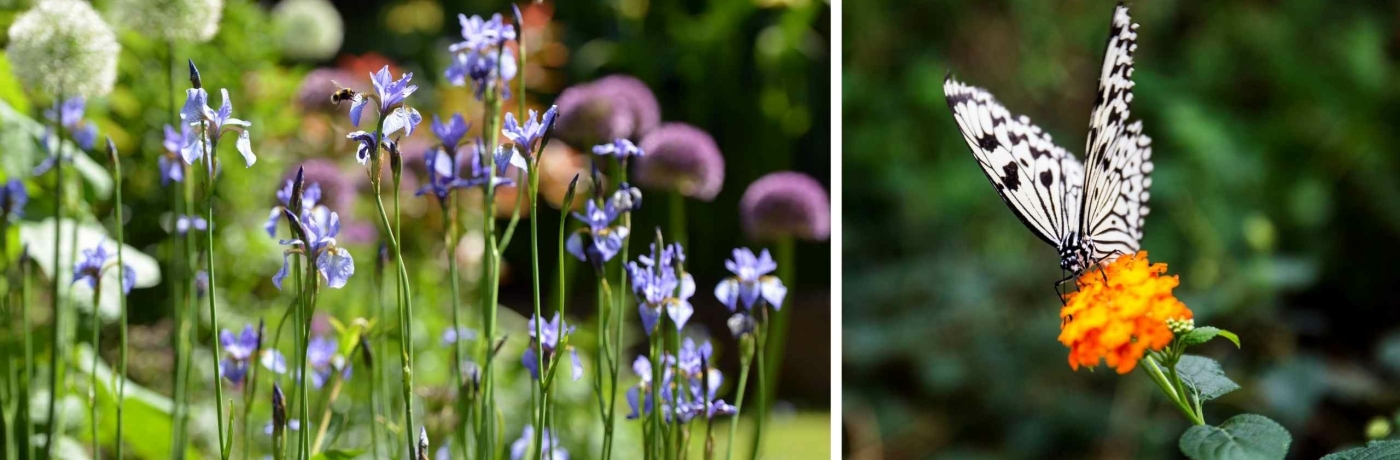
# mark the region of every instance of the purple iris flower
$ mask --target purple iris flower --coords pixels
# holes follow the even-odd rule
[[[514,147],[499,146],[493,156],[494,163],[496,168],[494,175],[490,174],[483,152],[484,143],[478,138],[472,149],[471,157],[472,175],[463,179],[462,186],[469,187],[484,186],[489,180],[495,188],[503,185],[513,186],[515,182],[504,175],[514,158],[520,157]]]
[[[405,100],[419,88],[415,85],[409,84],[413,76],[412,72],[404,73],[400,79],[394,80],[387,65],[377,72],[370,75],[375,91],[374,95],[357,94],[353,100],[349,115],[353,125],[359,126],[363,110],[371,98],[379,101],[379,112],[384,119],[383,133],[386,137],[401,129],[405,130],[405,136],[411,135],[413,130],[423,119],[416,109],[404,105]]]
[[[83,150],[90,150],[94,147],[97,136],[96,125],[86,122],[83,118],[86,106],[85,98],[77,96],[55,104],[55,108],[45,110],[45,115],[47,119],[58,122],[62,127],[70,133],[74,142]]]
[[[739,305],[748,311],[761,298],[776,310],[780,310],[787,291],[779,277],[768,275],[778,267],[766,248],[757,257],[749,248],[738,248],[733,250],[731,259],[725,261],[725,267],[735,275],[725,279],[715,287],[715,296],[733,312]]]
[[[645,414],[650,413],[654,406],[654,399],[651,391],[652,371],[651,361],[644,355],[639,355],[634,361],[632,368],[634,372],[640,379],[639,383],[625,393],[631,412],[625,417],[630,420],[636,419]]]
[[[619,138],[608,143],[596,145],[592,148],[592,152],[597,155],[604,156],[614,156],[619,159],[623,159],[631,157],[640,157],[645,155],[644,151],[630,140],[623,138]]]
[[[468,182],[458,177],[458,170],[456,158],[448,154],[443,148],[436,148],[424,156],[425,167],[429,174],[429,183],[418,190],[415,196],[421,196],[428,193],[434,194],[445,207],[451,190],[469,186]]]
[[[595,200],[588,200],[584,214],[574,213],[573,217],[587,225],[573,233],[566,242],[566,250],[580,260],[590,262],[595,268],[599,268],[619,252],[623,243],[629,234],[630,229],[620,224],[614,225],[614,221],[623,213],[637,209],[640,203],[641,195],[639,190],[623,183],[615,194],[600,208]],[[586,246],[584,238],[588,239]]]
[[[352,256],[348,250],[338,246],[335,238],[340,232],[340,222],[338,214],[322,206],[317,206],[303,212],[300,222],[307,241],[299,239],[285,240],[280,243],[293,247],[284,252],[284,262],[282,268],[273,277],[274,284],[281,290],[283,280],[289,275],[289,257],[296,253],[306,254],[309,259],[315,260],[317,270],[330,288],[342,288],[354,272],[354,264]]]
[[[261,325],[256,330],[253,325],[249,324],[237,335],[226,329],[221,330],[219,335],[220,345],[224,351],[225,355],[220,361],[219,366],[220,375],[235,386],[242,385],[249,371],[254,357],[260,353],[259,359],[261,364],[267,369],[279,374],[286,373],[286,366],[285,359],[281,353],[276,350],[266,350],[261,348]]]
[[[310,340],[307,345],[307,362],[312,368],[311,381],[316,388],[322,388],[336,370],[340,370],[343,379],[348,379],[351,374],[351,367],[345,361],[344,357],[339,354],[338,342],[333,338],[322,337],[318,336]]]
[[[535,148],[535,143],[541,139],[553,125],[558,111],[557,106],[552,106],[540,117],[534,109],[529,110],[529,115],[523,124],[518,123],[513,113],[507,113],[503,126],[502,133],[508,138],[521,150],[528,160],[533,160]]]
[[[537,458],[545,460],[569,460],[569,454],[560,444],[557,438],[546,428],[541,434],[541,448],[544,455],[533,455],[528,458]],[[521,437],[511,443],[511,460],[525,460],[530,451],[534,436],[534,428],[528,424],[522,430]]]
[[[359,142],[357,149],[356,158],[359,163],[364,165],[369,163],[371,154],[376,152],[376,146],[378,139],[377,133],[361,131],[354,131],[347,134],[347,138]],[[386,144],[394,142],[390,140],[385,140]]]
[[[103,273],[116,265],[108,265],[108,260],[115,257],[105,249],[105,240],[100,242],[93,249],[84,249],[82,257],[74,267],[74,275],[72,283],[83,281],[92,289],[97,290]],[[122,282],[122,291],[126,295],[134,285],[136,272],[127,264],[122,271],[124,275]]]
[[[175,226],[177,234],[184,236],[193,228],[194,230],[203,231],[207,230],[208,225],[206,220],[196,215],[182,215],[177,217]]]
[[[454,113],[450,119],[445,123],[435,114],[433,118],[432,129],[435,135],[441,142],[444,148],[451,150],[455,150],[470,129],[470,123],[467,123],[459,113]]]
[[[683,251],[679,244],[671,244],[661,249],[654,243],[650,245],[651,255],[640,255],[637,262],[628,263],[628,270],[639,305],[639,315],[649,336],[655,328],[664,309],[676,325],[678,331],[684,327],[694,310],[688,299],[694,295],[696,285],[690,273],[677,273],[675,262],[684,260]]]
[[[232,105],[227,89],[221,89],[222,101],[220,108],[216,111],[208,106],[208,92],[202,88],[187,89],[187,98],[180,115],[183,121],[193,127],[206,123],[204,136],[194,135],[182,150],[182,155],[187,164],[193,164],[208,153],[211,145],[227,132],[238,132],[236,148],[243,157],[247,166],[251,167],[257,160],[252,150],[248,129],[252,123],[232,117]],[[209,137],[211,144],[206,146],[203,137]]]
[[[24,208],[28,201],[29,197],[26,189],[22,181],[18,179],[11,179],[4,184],[0,189],[0,222],[8,222],[11,217],[17,219],[23,217]]]
[[[510,99],[509,85],[497,85],[496,80],[507,81],[513,79],[518,70],[516,61],[510,49],[505,46],[507,42],[516,40],[516,32],[513,26],[505,23],[503,17],[497,13],[489,20],[484,20],[479,16],[471,16],[459,15],[464,41],[451,45],[448,50],[453,54],[452,62],[444,74],[452,85],[464,86],[470,83],[478,100],[483,99],[487,90],[500,89],[503,98]]]
[[[184,165],[181,161],[184,148],[192,142],[193,133],[188,125],[182,123],[180,131],[169,125],[164,125],[164,138],[162,144],[165,150],[165,154],[161,155],[158,160],[162,187],[168,186],[172,182],[182,182],[184,178]]]
[[[295,180],[289,179],[284,182],[284,187],[276,193],[280,205],[275,207],[270,211],[268,219],[264,227],[270,237],[276,237],[277,221],[283,217],[283,210],[290,206]],[[318,183],[310,182],[302,192],[302,208],[306,210],[313,209],[321,202],[322,192]]]
[[[540,368],[536,348],[542,346],[545,361],[551,360],[558,347],[561,336],[570,334],[575,329],[562,320],[556,311],[553,318],[538,325],[541,336],[536,337],[536,329],[539,318],[532,318],[527,324],[528,334],[532,338],[531,347],[527,348],[522,357],[522,365],[530,372],[532,379],[538,380]],[[583,366],[576,349],[569,347],[572,364],[572,378],[575,382],[583,376]]]

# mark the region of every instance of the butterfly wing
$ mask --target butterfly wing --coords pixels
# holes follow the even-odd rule
[[[982,170],[1007,205],[1024,224],[1041,239],[1058,248],[1068,234],[1078,228],[1078,189],[1082,183],[1082,173],[1077,160],[1065,150],[1052,142],[1051,137],[1032,123],[1027,116],[1014,116],[987,91],[958,82],[949,76],[944,83],[945,96],[963,136]],[[1073,168],[1073,182],[1069,182],[1065,169],[1067,164]],[[1066,197],[1072,193],[1076,200],[1067,203]]]
[[[1133,98],[1133,54],[1136,48],[1137,24],[1133,23],[1125,5],[1116,7],[1099,81],[1098,95],[1092,112],[1087,143],[1085,193],[1079,221],[1081,235],[1093,241],[1095,249],[1091,256],[1096,260],[1115,254],[1133,253],[1139,249],[1151,181],[1149,176],[1152,169],[1150,139],[1142,133],[1141,121],[1127,123],[1130,114],[1129,106]]]

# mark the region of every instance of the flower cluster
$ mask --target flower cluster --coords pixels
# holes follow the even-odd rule
[[[740,216],[743,227],[748,236],[755,241],[772,241],[789,237],[812,241],[826,240],[830,233],[830,207],[828,194],[819,182],[806,174],[790,171],[782,171],[768,174],[753,182],[745,192],[740,202]]]
[[[542,347],[545,363],[553,362],[553,358],[559,347],[561,339],[573,332],[574,328],[562,320],[556,311],[553,318],[538,324],[539,318],[532,318],[527,325],[527,331],[531,339],[531,346],[526,349],[521,358],[522,364],[531,374],[532,379],[538,380],[540,376],[540,364],[538,360],[537,351]],[[572,379],[576,381],[583,376],[583,366],[576,349],[567,347],[571,355],[572,367]],[[536,327],[540,329],[540,336],[536,336]]]
[[[259,324],[256,330],[253,325],[248,325],[237,335],[227,329],[221,330],[219,336],[220,344],[225,354],[224,358],[219,362],[219,374],[231,384],[236,387],[242,385],[251,367],[252,362],[256,357],[263,367],[278,374],[283,374],[287,372],[287,366],[285,358],[281,353],[274,349],[266,349],[262,348],[263,325]]]
[[[76,0],[41,0],[31,9],[16,17],[10,27],[6,54],[16,78],[27,88],[42,91],[56,98],[67,96],[97,97],[111,92],[115,82],[120,45],[111,29],[87,1]]]
[[[1161,276],[1167,269],[1166,264],[1149,264],[1146,251],[1132,255],[1124,255],[1094,271],[1087,271],[1077,279],[1078,290],[1067,295],[1065,306],[1061,309],[1062,328],[1058,341],[1070,348],[1069,365],[1076,370],[1081,366],[1097,366],[1101,360],[1121,374],[1132,371],[1147,350],[1160,350],[1170,344],[1175,336],[1168,322],[1184,322],[1193,318],[1192,311],[1172,295],[1172,291],[1179,283],[1177,276]]]
[[[107,251],[104,240],[98,243],[94,248],[84,249],[82,257],[74,267],[74,275],[72,283],[84,282],[96,292],[99,288],[100,282],[105,272],[110,269],[115,267],[115,256]],[[136,274],[129,264],[123,267],[122,290],[123,294],[129,293],[130,289],[134,286]]]
[[[496,14],[488,21],[476,15],[470,17],[459,14],[463,40],[449,47],[449,51],[453,53],[452,62],[444,74],[451,84],[458,86],[472,86],[476,99],[483,100],[487,91],[499,91],[503,99],[510,99],[509,87],[504,82],[513,79],[518,70],[515,58],[507,43],[516,40],[516,31],[514,26],[505,23],[502,15]]]
[[[580,149],[621,139],[637,139],[653,130],[660,124],[661,116],[659,105],[653,93],[642,81],[628,75],[611,75],[592,82],[576,85],[565,89],[555,101],[561,110],[557,137],[569,144]]]
[[[649,189],[673,192],[703,201],[711,201],[717,196],[723,186],[724,178],[724,159],[713,137],[698,127],[682,123],[666,123],[649,132],[641,141],[640,148],[647,153],[637,159],[636,180],[639,185]]]
[[[321,197],[318,184],[305,185],[303,173],[299,172],[296,179],[287,181],[277,195],[282,205],[274,208],[266,225],[269,236],[275,236],[277,217],[279,213],[286,218],[293,231],[294,239],[278,241],[291,248],[284,251],[283,267],[272,278],[275,285],[281,290],[283,281],[289,273],[289,257],[295,254],[301,254],[314,261],[317,271],[330,288],[342,288],[354,272],[354,261],[348,250],[339,246],[335,240],[341,228],[339,214],[317,203]],[[296,196],[296,191],[301,191],[301,196]]]
[[[588,200],[583,213],[573,213],[574,218],[584,223],[584,227],[571,234],[566,242],[566,250],[581,261],[588,262],[601,271],[603,264],[612,259],[621,249],[630,232],[629,228],[616,221],[621,214],[639,209],[641,201],[641,191],[623,182],[616,193],[599,207],[597,200]]]
[[[689,301],[695,291],[695,284],[691,275],[682,270],[684,255],[682,247],[675,243],[662,247],[659,242],[650,244],[650,256],[642,255],[638,257],[638,261],[629,263],[627,268],[632,285],[639,304],[639,316],[649,337],[655,331],[664,310],[672,320],[678,331],[682,329],[695,310]]]
[[[655,394],[659,393],[664,421],[677,420],[683,424],[700,415],[708,419],[720,415],[734,415],[738,410],[721,399],[716,399],[716,394],[723,382],[723,374],[718,370],[710,367],[712,348],[708,341],[698,346],[691,338],[686,338],[677,356],[665,354],[661,385],[652,385],[653,373],[652,362],[645,356],[638,356],[633,365],[633,371],[640,379],[639,384],[628,390],[626,396],[631,412],[627,415],[627,419],[637,419],[655,408]]]
[[[115,0],[109,4],[113,22],[128,29],[162,41],[173,40],[198,43],[207,42],[218,32],[223,9],[223,0]]]

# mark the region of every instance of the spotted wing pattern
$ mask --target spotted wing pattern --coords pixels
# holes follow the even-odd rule
[[[1082,169],[1074,156],[1053,143],[1050,136],[1032,123],[1027,116],[1014,116],[987,91],[958,82],[949,76],[944,83],[945,97],[963,136],[984,173],[1004,201],[1024,224],[1044,241],[1058,248],[1068,234],[1079,229],[1079,197],[1082,186]]]
[[[1150,138],[1142,134],[1141,121],[1128,123],[1130,104],[1133,98],[1133,55],[1135,51],[1138,25],[1132,22],[1126,6],[1116,7],[1099,81],[1098,95],[1091,115],[1086,157],[1085,195],[1077,229],[1084,238],[1093,242],[1095,251],[1091,255],[1096,261],[1111,255],[1136,252],[1139,248],[1151,181],[1149,175],[1152,169]]]

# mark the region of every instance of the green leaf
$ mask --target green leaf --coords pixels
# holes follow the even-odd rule
[[[1229,419],[1217,427],[1205,425],[1193,426],[1182,435],[1179,441],[1179,447],[1183,454],[1194,460],[1279,460],[1285,458],[1291,441],[1291,436],[1284,428],[1266,417],[1253,414],[1242,414]]]
[[[1217,398],[1240,388],[1240,386],[1228,378],[1224,373],[1219,363],[1212,359],[1193,355],[1182,355],[1176,366],[1176,370],[1182,381],[1196,391],[1199,399],[1203,402]]]
[[[133,458],[169,458],[173,430],[171,415],[174,405],[172,400],[154,391],[127,380],[123,410],[124,414],[124,425],[123,438]],[[95,374],[99,383],[95,392],[100,411],[99,422],[101,441],[107,445],[115,444],[118,375],[105,361],[99,360],[94,368],[92,360],[93,350],[89,344],[80,344],[76,347],[73,364],[78,379],[84,382],[89,381],[89,375]],[[186,448],[185,458],[196,460],[202,458],[192,445]]]
[[[1365,446],[1351,449],[1341,452],[1330,454],[1320,460],[1380,460],[1385,459],[1400,458],[1400,441],[1389,440],[1391,441],[1372,441]]]
[[[1241,345],[1237,335],[1229,331],[1207,326],[1198,327],[1187,333],[1181,338],[1182,342],[1185,346],[1192,346],[1205,343],[1218,336],[1226,339],[1232,342],[1239,348]]]
[[[349,460],[359,456],[364,453],[364,450],[349,450],[333,449],[331,450],[327,450],[312,456],[310,460]]]

